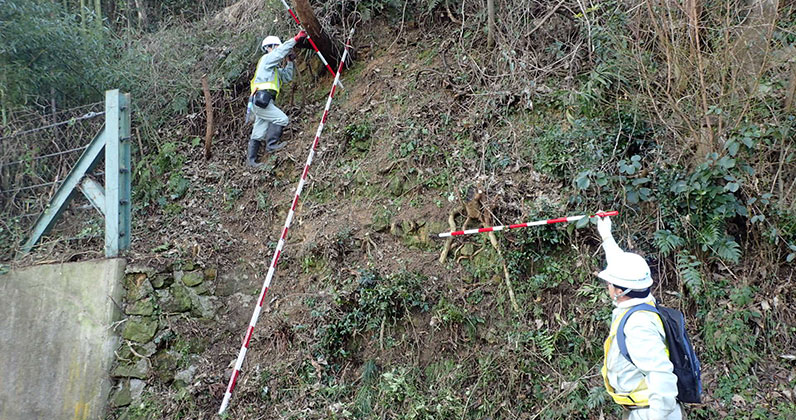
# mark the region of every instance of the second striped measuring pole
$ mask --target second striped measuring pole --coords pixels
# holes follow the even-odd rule
[[[586,218],[613,216],[618,215],[618,211],[610,211],[606,212],[602,212],[591,215],[584,215],[564,217],[517,224],[496,226],[490,227],[457,231],[441,233],[438,234],[438,237],[450,237],[455,236],[489,232],[506,230],[520,228],[543,225],[559,223],[571,222]]]
[[[295,211],[300,195],[302,191],[322,132],[339,79],[343,64],[347,56],[354,30],[353,28],[349,34],[341,60],[320,122],[306,162],[304,170],[298,184],[291,207],[286,218],[283,230],[277,245],[254,311],[244,338],[218,414],[223,414],[228,406],[232,393],[236,385],[249,345],[255,326],[257,322],[269,287],[277,266]]]

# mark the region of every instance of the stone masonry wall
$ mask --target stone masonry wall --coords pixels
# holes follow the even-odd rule
[[[128,266],[124,279],[125,296],[123,304],[125,319],[119,327],[121,343],[116,352],[116,362],[111,375],[116,381],[109,403],[112,409],[140,403],[150,382],[155,381],[180,388],[189,385],[194,378],[197,368],[196,357],[208,346],[200,338],[180,336],[169,326],[173,322],[189,319],[198,322],[212,322],[216,317],[218,302],[213,293],[216,280],[216,270],[196,267],[191,263],[182,263],[173,268],[161,269],[144,266]]]

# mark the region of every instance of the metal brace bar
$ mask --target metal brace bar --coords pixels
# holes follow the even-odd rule
[[[103,186],[92,178],[85,176],[79,185],[81,191],[91,203],[93,207],[99,211],[104,217],[105,213],[105,195]]]
[[[40,215],[35,223],[30,237],[26,243],[22,246],[22,251],[26,253],[30,251],[40,238],[50,230],[59,216],[67,206],[71,199],[76,188],[85,174],[92,171],[97,164],[105,145],[105,135],[107,131],[107,127],[97,134],[83,153],[58,189],[48,205]]]

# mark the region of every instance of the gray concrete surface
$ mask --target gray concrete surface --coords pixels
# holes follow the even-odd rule
[[[82,262],[36,266],[12,271],[0,277],[0,420],[21,420],[36,419],[59,420],[103,419],[110,386],[109,372],[118,340],[111,327],[120,315],[114,302],[121,302],[125,261],[120,258]]]

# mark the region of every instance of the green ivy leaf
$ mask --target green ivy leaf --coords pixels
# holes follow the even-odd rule
[[[688,187],[685,181],[681,180],[676,182],[671,186],[670,191],[676,194],[680,194],[686,191],[687,191]]]
[[[725,156],[720,159],[719,159],[717,163],[720,168],[727,170],[725,169],[730,169],[734,167],[736,162],[735,159]]]
[[[739,151],[740,145],[738,142],[733,139],[731,139],[725,144],[725,148],[730,156],[736,156],[737,152]]]
[[[634,190],[629,190],[627,193],[627,201],[632,204],[637,204],[639,201],[639,195],[638,191]]]
[[[590,181],[588,177],[590,173],[590,171],[584,171],[580,173],[579,173],[577,177],[575,179],[575,185],[578,189],[583,190],[587,189],[590,185]]]

